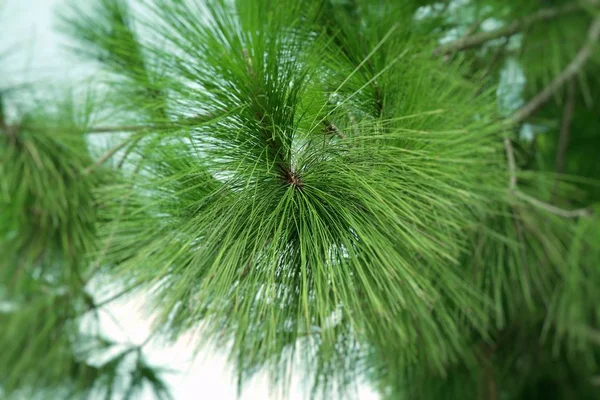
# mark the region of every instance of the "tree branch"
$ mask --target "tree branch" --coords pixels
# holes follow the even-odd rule
[[[558,191],[559,185],[559,179],[558,175],[564,173],[566,161],[566,154],[569,142],[576,99],[576,86],[575,79],[571,79],[567,87],[567,98],[565,103],[559,138],[557,146],[555,162],[555,171],[557,175],[555,178],[551,196],[553,204]]]
[[[156,125],[131,125],[127,126],[102,126],[92,127],[85,132],[91,134],[114,133],[141,132],[153,129],[157,129],[159,127]]]
[[[537,207],[556,215],[566,218],[570,218],[587,217],[593,214],[592,210],[587,208],[571,210],[565,210],[548,203],[543,202],[520,191],[517,190],[513,192],[516,196],[524,200]]]
[[[511,122],[515,124],[519,124],[530,117],[536,112],[549,100],[555,92],[561,88],[578,74],[593,54],[594,47],[597,43],[600,37],[600,17],[596,17],[592,22],[588,31],[588,36],[586,41],[575,57],[559,75],[545,88],[532,99],[511,118]]]
[[[86,312],[96,309],[99,309],[125,296],[129,294],[144,284],[141,282],[137,282],[132,286],[125,289],[103,300],[98,303],[94,303]]]
[[[575,87],[575,80],[571,79],[568,85],[568,90],[561,127],[560,136],[557,150],[555,166],[555,170],[557,174],[562,174],[565,168],[566,154],[570,137],[571,126],[573,118],[576,96]]]
[[[592,215],[592,210],[587,208],[572,210],[565,210],[537,199],[522,192],[517,188],[516,165],[513,146],[509,139],[505,138],[504,140],[504,144],[508,162],[508,166],[510,178],[509,185],[509,192],[534,206],[535,206],[553,214],[566,218],[571,218],[586,217]]]
[[[484,18],[477,18],[468,28],[465,34],[464,33],[464,37],[467,37],[472,35],[476,33],[480,28],[482,24],[485,20]]]
[[[494,371],[490,361],[486,367],[485,380],[486,378],[487,400],[497,400],[497,388],[496,381],[494,375]]]
[[[105,153],[93,164],[84,170],[84,174],[88,174],[92,172],[96,169],[100,167],[111,158],[118,152],[124,148],[129,145],[132,140],[137,140],[136,138],[130,137],[123,141],[119,144]]]
[[[476,33],[472,35],[468,34],[458,40],[442,45],[433,51],[434,57],[472,48],[479,46],[491,40],[505,37],[509,37],[527,28],[536,23],[550,20],[562,15],[578,11],[582,9],[578,4],[569,4],[565,6],[553,8],[545,8],[494,31]]]
[[[189,126],[198,123],[206,123],[218,118],[226,113],[222,114],[216,115],[211,114],[203,115],[197,115],[193,117],[185,118],[178,121],[171,121],[159,124],[136,125],[114,126],[101,126],[91,127],[85,131],[90,134],[115,133],[122,133],[129,132],[131,133],[174,128],[178,126]]]
[[[506,138],[504,140],[504,144],[508,162],[510,180],[509,181],[509,190],[512,191],[516,190],[517,186],[516,167],[514,152],[510,139]]]
[[[339,129],[336,124],[335,124],[327,119],[326,118],[323,122],[324,125],[327,133],[337,136],[341,139],[346,139],[346,135],[342,132]]]
[[[139,125],[121,126],[108,127],[103,126],[92,127],[85,131],[92,134],[105,133],[122,133],[126,132],[133,133],[141,133],[148,131],[173,128],[179,126],[192,126],[198,123],[206,123],[218,118],[223,115],[206,114],[208,115],[199,115],[192,117],[183,119],[182,121],[175,121],[162,124]],[[128,138],[115,147],[109,150],[104,154],[92,165],[85,170],[86,175],[102,165],[111,158],[118,152],[131,143],[131,145],[125,157],[141,139],[141,135],[136,135]],[[124,159],[119,164],[120,168],[124,162]]]
[[[143,137],[139,136],[129,144],[123,155],[121,159],[118,163],[116,169],[121,169],[125,163],[128,157],[142,139],[142,138]]]

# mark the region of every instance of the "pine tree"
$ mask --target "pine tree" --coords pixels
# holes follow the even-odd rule
[[[313,397],[352,398],[357,384],[366,380],[388,399],[591,399],[599,396],[600,321],[600,223],[593,209],[600,199],[597,139],[600,4],[594,0],[567,1],[267,0],[95,0],[85,3],[72,1],[59,10],[58,28],[70,38],[70,51],[81,61],[101,68],[88,90],[73,89],[52,103],[23,101],[23,90],[2,90],[1,103],[18,112],[0,111],[0,338],[5,348],[0,358],[0,391],[9,398],[135,398],[148,384],[159,399],[170,397],[161,369],[146,362],[143,345],[123,346],[103,338],[97,314],[121,296],[144,292],[158,321],[152,337],[175,338],[202,325],[203,343],[227,347],[241,387],[258,371],[268,371],[274,386],[284,391],[291,373],[302,374]],[[105,299],[93,287],[108,280],[123,290]],[[521,70],[524,82],[520,93],[501,79]]]

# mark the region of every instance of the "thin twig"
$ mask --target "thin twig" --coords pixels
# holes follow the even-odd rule
[[[129,145],[130,142],[132,142],[133,136],[123,141],[115,147],[110,149],[101,156],[95,163],[84,170],[84,174],[88,174],[100,167],[122,149]]]
[[[508,162],[508,166],[510,178],[509,183],[509,192],[534,206],[535,206],[553,214],[566,218],[571,218],[586,217],[592,215],[592,210],[587,208],[572,210],[566,210],[544,202],[526,194],[517,189],[516,165],[513,146],[509,139],[505,138],[504,140],[504,144]]]
[[[223,115],[219,115],[208,114],[206,115],[197,115],[193,117],[183,119],[182,121],[174,121],[162,124],[138,125],[106,127],[100,126],[88,128],[86,133],[92,134],[105,133],[123,133],[127,132],[134,133],[138,133],[141,135],[131,136],[115,147],[109,150],[104,154],[92,165],[85,170],[86,174],[93,171],[102,165],[125,147],[131,144],[128,149],[126,155],[121,161],[118,166],[120,168],[124,162],[124,160],[131,150],[140,142],[142,133],[149,131],[154,131],[162,129],[168,129],[180,126],[191,125],[199,123],[206,123],[215,120]]]
[[[587,39],[585,43],[581,48],[575,57],[559,75],[546,87],[524,106],[511,118],[511,123],[518,124],[527,119],[540,109],[546,102],[552,98],[553,94],[561,88],[578,74],[593,54],[594,47],[600,38],[600,17],[596,17],[593,21],[590,26]]]
[[[154,337],[158,331],[155,328],[154,330],[150,332],[150,333],[143,342],[136,346],[140,349],[141,351],[145,346],[149,344]]]
[[[142,139],[141,135],[140,137],[139,137],[133,141],[131,143],[127,148],[124,153],[121,159],[118,163],[116,167],[117,169],[121,169],[125,163],[128,157]]]
[[[488,345],[483,342],[479,351],[478,357],[480,366],[484,372],[481,377],[482,381],[479,387],[479,398],[487,400],[496,400],[497,388],[494,371],[493,358],[497,347],[496,344],[492,344]]]
[[[88,311],[101,308],[125,296],[142,285],[144,283],[140,282],[137,282],[136,284],[102,301],[98,303],[93,305]]]
[[[125,328],[119,319],[117,319],[113,313],[109,310],[105,308],[103,308],[99,310],[103,312],[104,312],[121,331],[129,342],[132,343],[133,341]],[[129,353],[133,351],[137,350],[137,346],[133,348],[128,350],[124,353]]]
[[[163,123],[159,123],[140,125],[109,126],[99,126],[91,127],[85,131],[90,134],[115,133],[124,133],[128,132],[133,133],[138,132],[153,131],[165,129],[170,129],[179,126],[192,125],[196,123],[204,123],[209,122],[221,116],[221,115],[206,114],[208,115],[197,115],[193,117],[185,118],[179,121],[171,121]]]
[[[557,174],[561,174],[564,172],[565,166],[566,153],[569,143],[571,127],[574,112],[576,96],[576,91],[575,80],[571,79],[568,85],[567,95],[561,127],[560,136],[557,150],[555,166],[555,170]]]
[[[217,119],[227,114],[224,110],[223,113],[215,115],[211,114],[204,115],[200,114],[193,117],[184,118],[178,121],[170,121],[162,123],[152,123],[141,125],[102,126],[98,126],[88,127],[82,131],[85,134],[102,134],[125,133],[140,133],[153,132],[181,127],[194,127],[195,124],[203,124]],[[28,125],[27,128],[34,131],[39,131],[48,130],[49,126],[42,126]],[[64,130],[65,128],[60,126],[52,127],[52,128]],[[76,132],[80,132],[79,128]]]
[[[535,206],[556,215],[566,218],[570,218],[587,217],[592,215],[593,211],[588,208],[569,210],[562,209],[551,204],[541,201],[522,192],[517,190],[513,193],[517,196]]]
[[[125,126],[102,126],[92,127],[87,130],[86,133],[91,134],[114,133],[141,132],[146,131],[153,129],[159,128],[159,125],[127,125]],[[166,126],[162,127],[166,129]]]
[[[438,56],[453,53],[459,51],[477,47],[491,40],[498,39],[504,37],[509,37],[517,33],[526,29],[536,23],[550,20],[562,15],[578,11],[583,8],[577,4],[569,4],[565,6],[553,8],[545,8],[496,30],[489,32],[482,32],[473,34],[469,34],[459,39],[441,46],[434,50],[434,56]]]
[[[474,34],[478,31],[485,19],[486,18],[477,18],[467,29],[467,30],[464,35],[465,37],[470,36]]]
[[[327,133],[329,133],[337,136],[341,139],[346,139],[346,135],[342,132],[340,130],[337,126],[337,125],[332,122],[328,120],[324,120],[323,122],[326,128]]]
[[[496,400],[497,396],[497,392],[496,381],[494,375],[494,371],[492,366],[491,365],[491,361],[486,368],[486,381],[487,391],[488,397],[487,395],[487,400]]]
[[[566,154],[569,142],[576,99],[576,86],[575,79],[571,79],[567,87],[567,97],[564,108],[563,117],[561,123],[560,135],[557,147],[555,163],[555,171],[557,175],[555,179],[552,191],[552,196],[553,202],[557,195],[559,186],[559,182],[558,175],[564,173],[566,161]]]
[[[484,71],[482,75],[482,79],[487,78],[492,71],[496,64],[500,61],[502,57],[507,51],[506,49],[509,43],[509,39],[505,37],[505,40],[503,44],[499,46],[498,47],[494,53],[492,60],[490,62],[487,67]]]
[[[529,269],[530,271],[527,255],[527,246],[526,239],[523,226],[517,212],[513,207],[512,216],[519,243],[520,243],[519,249],[521,254],[522,270],[526,286],[529,287]]]
[[[514,151],[511,141],[507,138],[504,139],[504,144],[508,162],[510,180],[509,181],[509,190],[514,191],[517,187],[516,164],[515,160]]]

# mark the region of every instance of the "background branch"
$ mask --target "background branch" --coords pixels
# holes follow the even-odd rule
[[[593,21],[590,26],[587,40],[575,57],[559,75],[546,87],[517,112],[510,120],[515,124],[519,124],[531,116],[550,99],[555,92],[561,88],[578,74],[593,54],[593,50],[600,37],[600,17],[596,17]]]
[[[571,210],[565,210],[548,203],[546,203],[528,195],[518,190],[515,190],[514,193],[516,196],[537,207],[556,215],[566,218],[574,218],[591,216],[593,214],[592,210],[587,208]]]
[[[114,133],[137,132],[141,132],[146,131],[151,129],[155,129],[159,126],[153,125],[132,125],[128,126],[101,126],[93,127],[87,130],[86,133],[91,134]]]
[[[196,124],[206,123],[215,120],[223,115],[219,115],[208,114],[206,115],[198,115],[178,121],[175,121],[162,124],[135,125],[125,126],[116,126],[112,127],[104,126],[91,127],[85,132],[89,134],[106,133],[142,133],[150,131],[154,131],[162,129],[168,129],[180,126],[192,126]],[[118,145],[105,153],[92,165],[85,170],[86,175],[102,165],[111,158],[118,152],[124,148],[129,146],[124,157],[118,164],[118,168],[122,167],[126,157],[140,141],[142,137],[141,135],[136,135],[128,138]]]
[[[570,137],[571,127],[574,112],[576,96],[576,89],[575,80],[571,79],[567,87],[567,97],[565,105],[560,134],[556,157],[555,170],[557,174],[562,174],[565,168],[566,154]]]
[[[494,31],[477,33],[473,34],[468,34],[457,40],[441,46],[434,50],[434,55],[439,56],[480,46],[488,41],[504,37],[509,37],[523,30],[536,23],[553,19],[559,16],[581,10],[581,7],[577,4],[569,4],[565,6],[553,8],[545,8],[533,14],[522,18]]]
[[[157,124],[134,125],[116,126],[101,126],[91,127],[85,132],[89,134],[95,134],[110,133],[141,132],[153,130],[168,129],[180,126],[192,126],[195,124],[209,122],[220,117],[221,115],[205,114],[207,115],[197,115],[193,117],[185,118],[178,121],[170,121],[165,123]]]
[[[504,144],[507,157],[510,178],[509,185],[509,192],[534,206],[535,206],[553,214],[566,218],[586,217],[592,215],[592,210],[587,208],[572,210],[566,210],[544,202],[526,194],[517,189],[516,165],[513,146],[509,139],[505,137]]]
[[[506,138],[504,140],[504,144],[508,162],[510,180],[509,183],[509,190],[513,191],[517,188],[516,165],[514,151],[510,139]]]
[[[85,169],[84,174],[88,174],[100,167],[117,153],[121,150],[127,146],[133,141],[139,140],[135,138],[131,137],[121,142],[121,143],[105,152],[94,164]]]

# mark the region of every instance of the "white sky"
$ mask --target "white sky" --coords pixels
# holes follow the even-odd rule
[[[3,60],[0,70],[1,85],[21,81],[38,81],[42,83],[68,81],[68,76],[76,76],[81,72],[72,67],[59,46],[60,36],[52,31],[53,22],[52,17],[53,10],[64,0],[0,0],[0,17],[2,29],[2,38],[0,44],[0,53],[12,48],[16,55]],[[215,349],[203,349],[196,359],[192,359],[194,348],[194,336],[188,335],[174,345],[166,347],[150,342],[145,353],[151,363],[180,371],[181,373],[166,376],[175,400],[188,400],[207,399],[230,400],[237,399],[234,377],[227,365],[223,355],[217,353]],[[109,307],[118,323],[105,316],[102,320],[103,326],[108,335],[115,339],[137,343],[143,343],[150,331],[150,320],[143,311],[144,297],[139,297],[118,302]],[[242,395],[241,400],[266,400],[279,398],[270,394],[265,376],[260,376],[250,384]],[[296,379],[291,390],[289,400],[303,400],[300,384]],[[367,387],[362,387],[359,396],[360,400],[375,400],[379,397]],[[153,400],[153,396],[149,393],[143,395],[143,400]]]

